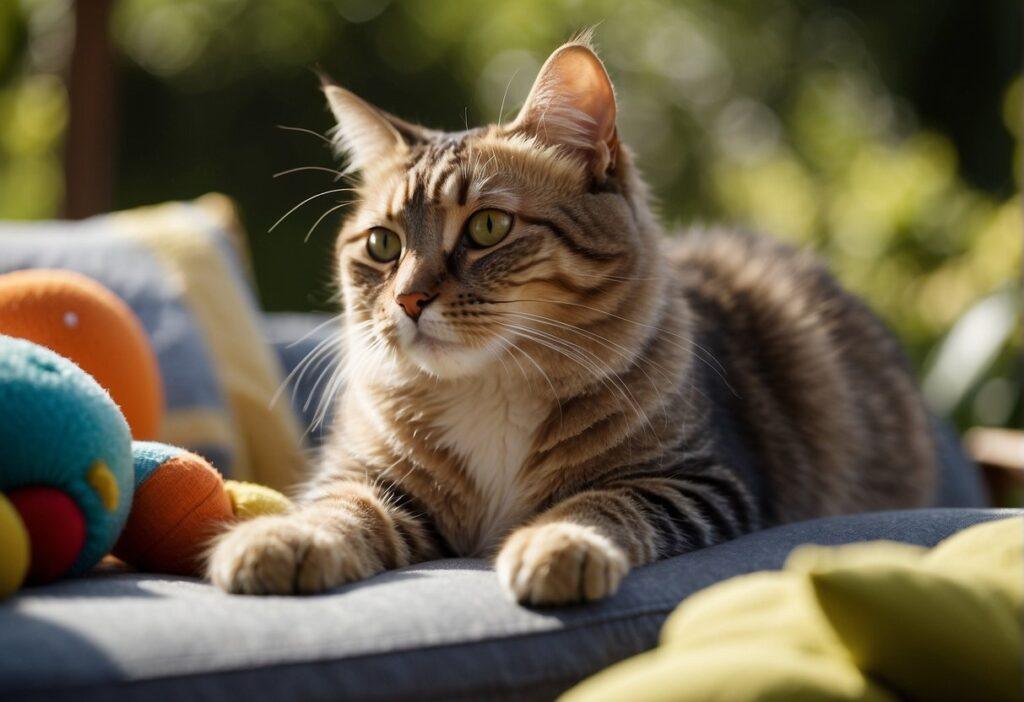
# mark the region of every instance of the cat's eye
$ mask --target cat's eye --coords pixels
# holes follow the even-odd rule
[[[500,242],[511,230],[513,219],[509,213],[495,209],[483,209],[471,215],[466,226],[466,233],[472,245],[481,248],[492,246]]]
[[[377,262],[384,263],[394,261],[400,255],[402,247],[401,241],[396,233],[383,227],[374,227],[370,231],[366,244],[367,251],[370,257]]]

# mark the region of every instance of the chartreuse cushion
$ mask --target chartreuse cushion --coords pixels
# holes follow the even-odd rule
[[[896,700],[866,678],[854,664],[817,606],[808,578],[785,572],[762,572],[735,578],[691,596],[679,607],[664,626],[660,647],[604,671],[566,693],[562,699],[574,702],[633,700],[640,702],[728,702],[812,700],[833,701],[859,700],[885,702]]]
[[[795,550],[783,571],[751,574],[726,581],[686,599],[666,623],[659,648],[621,663],[581,683],[561,698],[568,702],[598,702],[627,699],[642,702],[763,702],[779,700],[1021,700],[1021,634],[1024,519],[1016,518],[974,526],[946,540],[931,550],[886,541],[830,548],[808,546]]]
[[[1010,519],[974,527],[954,536],[921,557],[897,563],[868,564],[854,567],[839,563],[824,567],[810,565],[810,578],[820,607],[859,667],[908,699],[939,702],[961,700],[1024,700],[1021,637],[1024,578],[1024,519]]]

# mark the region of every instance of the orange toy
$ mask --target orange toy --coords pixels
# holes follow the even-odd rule
[[[105,388],[120,407],[135,439],[152,439],[157,437],[163,413],[163,391],[157,361],[141,324],[126,304],[104,286],[80,274],[64,270],[24,270],[0,275],[0,333],[29,340],[46,347],[72,360]]]
[[[182,449],[152,442],[136,442],[133,449],[135,457],[135,493],[128,520],[113,551],[114,555],[139,569],[172,574],[191,575],[199,571],[201,556],[207,542],[228,522],[233,520],[232,504],[219,473],[202,458]]]
[[[228,524],[262,515],[286,512],[292,504],[286,497],[268,487],[224,479],[203,457],[179,448],[159,443],[137,441],[132,445],[135,475],[133,501],[127,522],[113,550],[114,556],[142,570],[181,575],[200,575],[202,558],[211,539]]]

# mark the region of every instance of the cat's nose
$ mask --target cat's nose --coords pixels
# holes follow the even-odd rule
[[[405,312],[412,320],[416,321],[425,307],[437,297],[437,294],[431,295],[420,292],[412,292],[396,295],[396,302],[402,307]]]

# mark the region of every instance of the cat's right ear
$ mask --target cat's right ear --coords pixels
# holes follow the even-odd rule
[[[588,161],[594,176],[603,181],[607,171],[614,169],[618,148],[616,125],[616,103],[612,84],[604,67],[590,43],[590,33],[585,33],[557,50],[545,62],[519,114],[508,129],[535,135],[543,142],[562,147],[571,153],[578,153]]]
[[[325,80],[322,87],[329,106],[338,124],[333,131],[333,142],[338,150],[348,157],[350,170],[363,171],[372,164],[381,160],[405,153],[413,144],[428,139],[427,131],[398,119],[377,108],[346,89]]]

